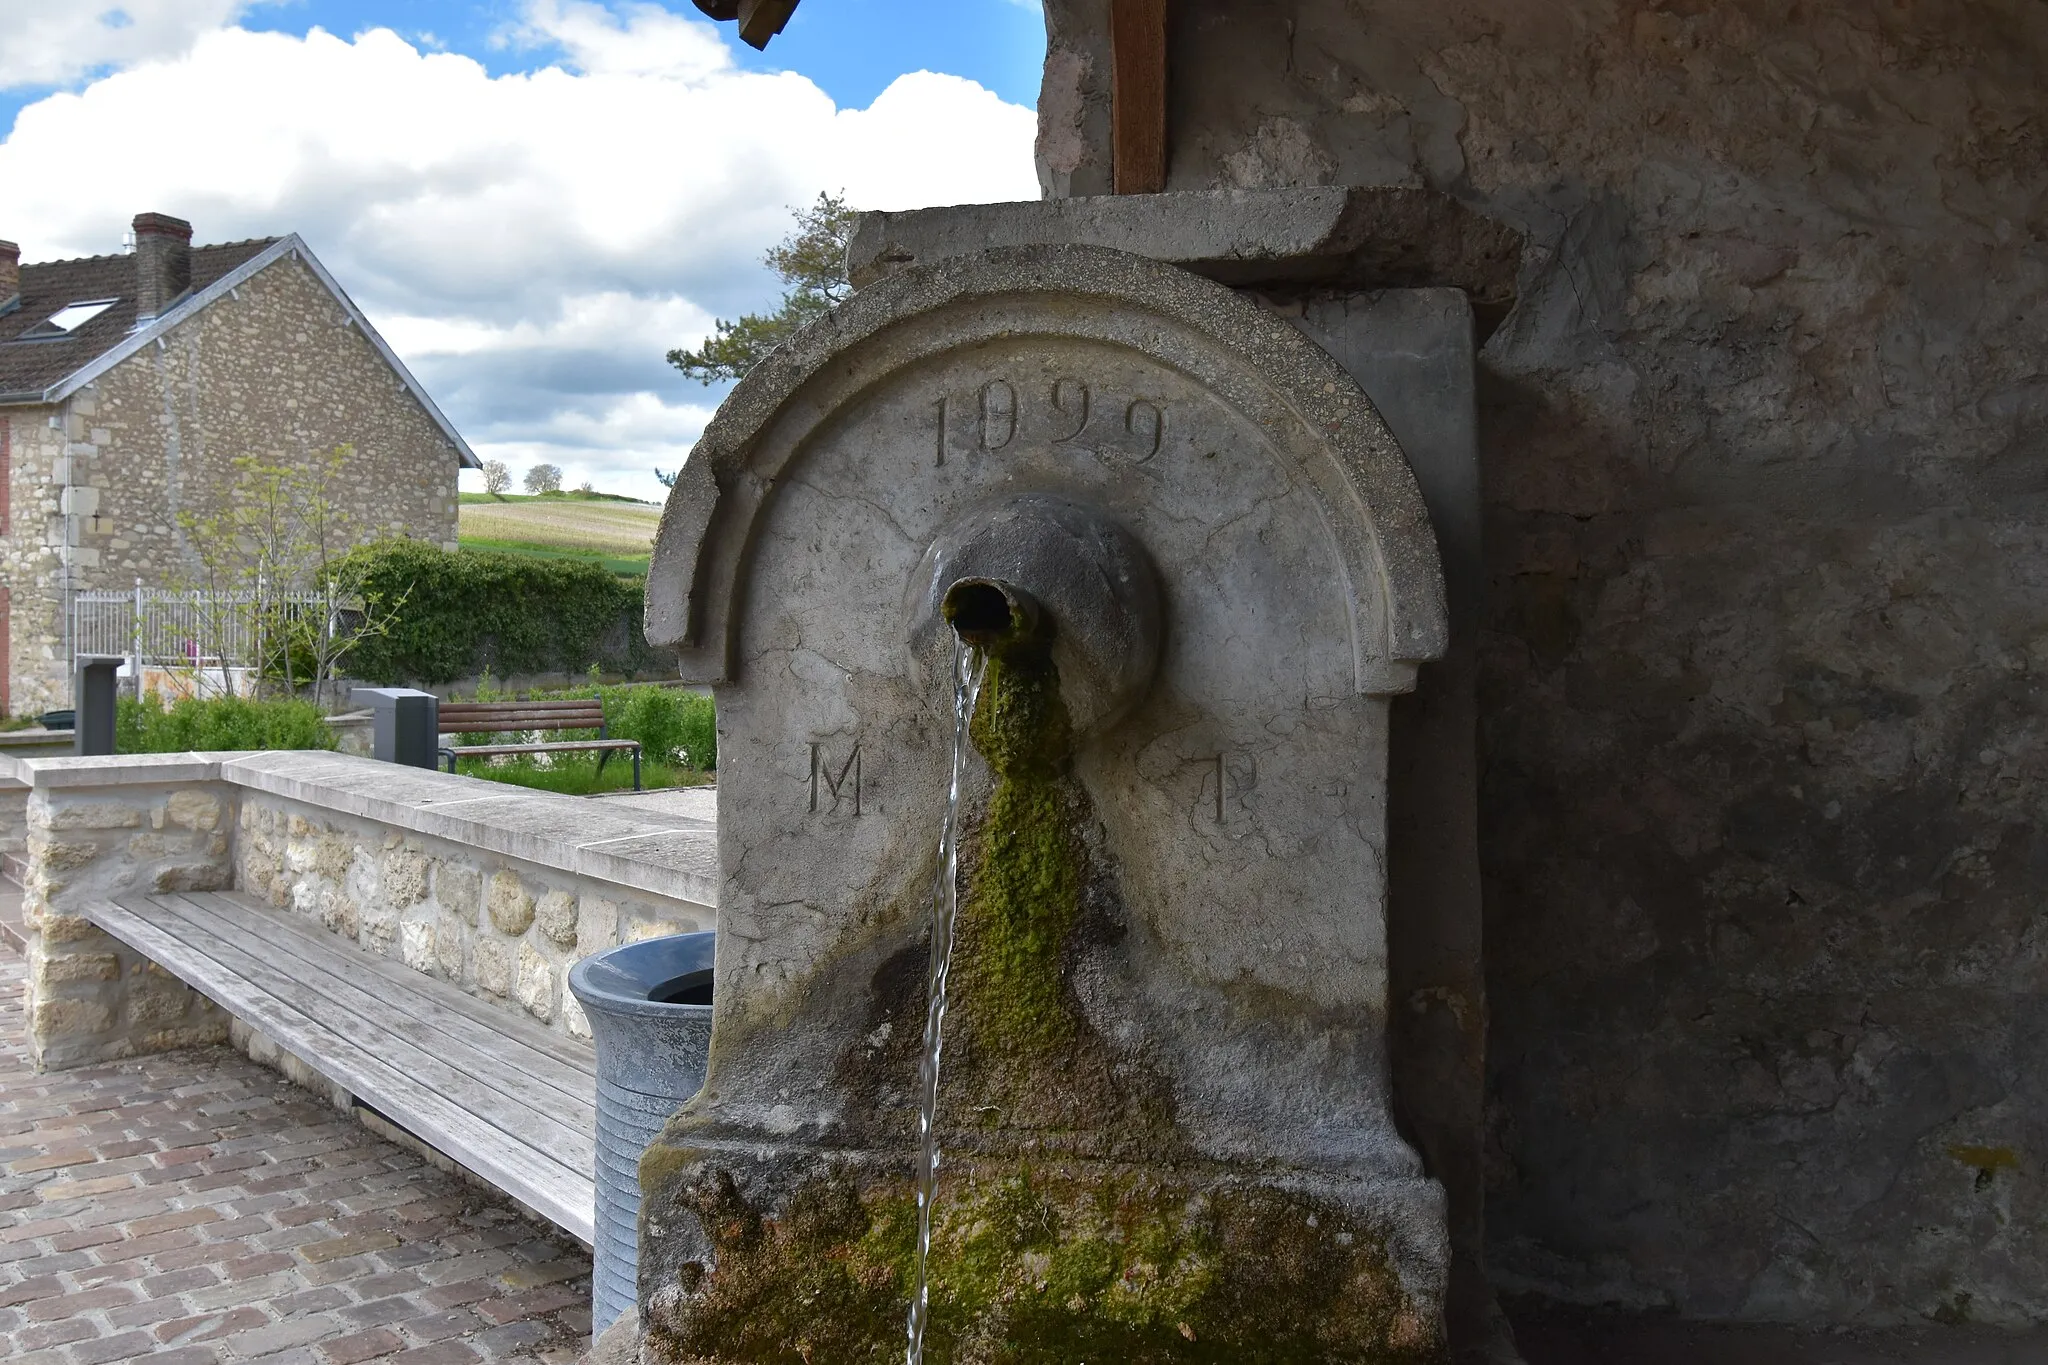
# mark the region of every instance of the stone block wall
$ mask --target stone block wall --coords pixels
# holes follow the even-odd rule
[[[226,1039],[228,1017],[204,998],[76,913],[93,900],[141,891],[218,890],[232,885],[232,791],[220,783],[169,781],[157,785],[36,789],[26,801],[27,876],[23,907],[28,946],[27,1002],[31,1053],[38,1068],[59,1068]]]
[[[63,570],[59,550],[62,540],[58,474],[66,443],[62,409],[38,407],[25,409],[0,409],[0,433],[8,452],[6,515],[0,526],[0,581],[8,590],[7,660],[2,661],[11,680],[6,704],[13,714],[32,714],[68,703],[63,622],[61,613]]]
[[[715,928],[705,907],[656,897],[445,839],[422,835],[258,792],[245,792],[240,811],[236,861],[237,886],[285,913],[310,919],[365,949],[456,984],[474,995],[519,1011],[574,1038],[590,1038],[588,1023],[567,988],[567,971],[582,957],[628,940]]]

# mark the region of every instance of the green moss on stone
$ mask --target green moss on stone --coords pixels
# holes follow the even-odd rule
[[[1076,814],[1067,766],[1072,744],[1071,728],[1050,657],[1042,648],[994,652],[989,660],[970,735],[996,776],[968,881],[960,952],[956,958],[962,1012],[970,1017],[979,1043],[997,1051],[1043,1053],[1067,1043],[1076,1032],[1062,973],[1063,948],[1079,916],[1085,861],[1074,830]]]
[[[760,1363],[764,1365],[881,1365],[901,1354],[906,1306],[905,1269],[900,1250],[914,1235],[914,1221],[886,1220],[878,1233],[875,1217],[848,1179],[838,1174],[813,1179],[799,1189],[780,1219],[769,1220],[744,1198],[729,1172],[709,1170],[681,1190],[681,1203],[697,1216],[715,1253],[716,1273],[695,1262],[683,1268],[684,1308],[671,1321],[650,1323],[655,1343],[674,1360]]]
[[[1407,1301],[1380,1236],[1323,1201],[1275,1188],[1224,1185],[1202,1190],[1169,1176],[1099,1167],[1033,1169],[967,1165],[952,1177],[937,1213],[932,1260],[932,1315],[925,1358],[933,1365],[1071,1365],[1087,1361],[1156,1365],[1403,1365],[1440,1359],[1441,1345],[1430,1319]],[[897,1182],[861,1185],[843,1171],[815,1178],[798,1189],[780,1218],[763,1217],[726,1172],[710,1172],[684,1198],[710,1235],[718,1272],[685,1271],[682,1310],[654,1332],[670,1360],[881,1365],[901,1357],[915,1222],[912,1201]]]
[[[699,1159],[700,1153],[693,1148],[675,1146],[656,1140],[644,1149],[637,1168],[639,1184],[643,1190],[658,1190],[664,1188],[693,1161]]]
[[[927,1365],[1419,1365],[1444,1359],[1438,1317],[1411,1299],[1395,1273],[1385,1231],[1333,1203],[1190,1160],[1165,1087],[1137,1055],[1110,1047],[1080,1012],[1066,978],[1083,914],[1115,916],[1115,893],[1087,857],[1091,805],[1069,769],[1074,736],[1045,641],[1017,638],[992,647],[970,735],[996,778],[971,846],[953,970],[960,1032],[941,1102],[950,1145],[934,1213]],[[902,1359],[914,1273],[915,1205],[908,1171],[817,1167],[785,1198],[752,1200],[738,1175],[696,1150],[656,1145],[642,1161],[643,1188],[698,1219],[712,1254],[682,1267],[678,1298],[654,1297],[647,1322],[656,1358],[692,1365],[890,1365]],[[987,1124],[966,1142],[958,1124]]]

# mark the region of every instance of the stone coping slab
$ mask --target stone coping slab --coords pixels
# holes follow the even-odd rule
[[[221,780],[221,761],[240,755],[188,752],[134,755],[92,756],[59,755],[30,757],[0,754],[0,775],[10,776],[33,788],[43,790],[196,783]]]
[[[1367,289],[1448,286],[1463,289],[1481,313],[1504,313],[1513,301],[1523,245],[1519,233],[1438,191],[1385,187],[1315,187],[1265,190],[1211,190],[953,206],[862,215],[848,249],[849,278],[860,288],[914,264],[1006,247],[1033,245],[1100,246],[1170,263],[1232,286],[1298,285]]]
[[[634,889],[711,908],[716,907],[718,878],[716,833],[699,821],[638,807],[628,807],[322,751],[275,751],[27,758],[0,755],[0,779],[43,791],[220,782]]]

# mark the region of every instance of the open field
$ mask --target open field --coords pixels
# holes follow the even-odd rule
[[[645,552],[637,556],[611,556],[591,551],[566,549],[527,542],[490,540],[464,536],[460,542],[461,548],[468,551],[518,554],[544,558],[570,559],[597,564],[618,575],[643,577],[649,572],[650,554]]]
[[[461,540],[498,542],[503,548],[526,546],[610,557],[637,558],[650,552],[660,517],[659,507],[616,501],[541,498],[470,501],[466,496],[459,510]]]

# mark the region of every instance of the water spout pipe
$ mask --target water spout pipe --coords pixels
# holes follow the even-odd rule
[[[910,665],[936,706],[950,699],[951,660],[956,640],[999,655],[1025,649],[1049,655],[1077,739],[1111,727],[1142,698],[1157,668],[1165,625],[1162,595],[1146,550],[1128,530],[1096,508],[1046,494],[1025,494],[972,509],[937,535],[906,587],[905,606]]]
[[[986,650],[1002,650],[1025,644],[1043,643],[1050,639],[1052,622],[1032,595],[1016,585],[997,579],[965,576],[948,587],[941,604],[941,614],[964,644]]]

